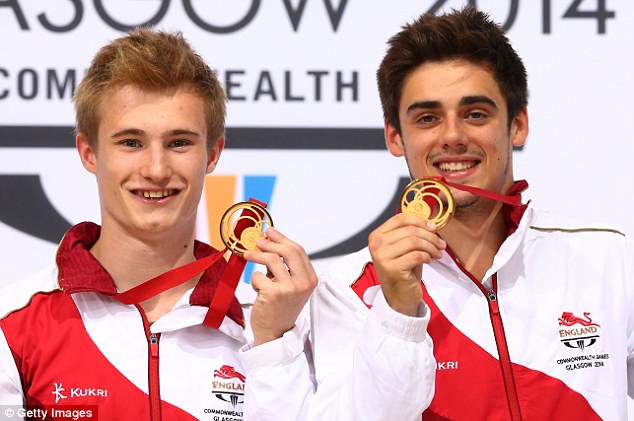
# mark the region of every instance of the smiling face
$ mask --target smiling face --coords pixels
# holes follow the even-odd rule
[[[96,176],[100,199],[103,231],[115,230],[137,238],[150,238],[164,233],[179,239],[182,235],[193,236],[197,208],[201,195],[205,176],[214,169],[224,145],[224,138],[220,138],[210,150],[207,145],[207,129],[203,103],[199,96],[184,87],[171,91],[145,91],[132,86],[126,86],[112,90],[107,94],[100,108],[100,121],[97,140],[92,148],[84,133],[77,136],[77,147],[84,167]]]
[[[521,112],[508,124],[506,101],[491,74],[487,69],[464,60],[449,60],[440,62],[428,62],[413,70],[404,81],[399,106],[400,135],[388,122],[385,127],[386,144],[392,155],[405,157],[412,177],[440,176],[451,182],[473,186],[504,194],[513,183],[512,158],[512,148],[524,144],[528,129],[528,119],[526,109]],[[487,201],[469,193],[452,189],[458,212],[490,205]]]

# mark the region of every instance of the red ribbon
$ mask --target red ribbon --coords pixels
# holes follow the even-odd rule
[[[226,314],[236,290],[240,278],[244,270],[247,261],[240,255],[233,253],[230,258],[210,304],[210,306],[203,322],[204,325],[217,329],[220,325]],[[238,239],[243,231],[247,228],[254,226],[255,221],[264,217],[262,213],[256,215],[256,209],[252,208],[245,208],[241,216],[247,216],[247,218],[240,218],[235,229],[235,233]],[[249,202],[253,202],[258,204],[265,208],[266,204],[250,197]],[[250,216],[257,216],[254,218],[248,218]]]
[[[221,258],[228,249],[222,251],[170,270],[131,289],[113,296],[117,300],[127,305],[140,303],[167,290],[182,284],[208,268]],[[243,257],[236,254],[232,254],[216,288],[206,315],[203,324],[214,329],[218,329],[226,315],[235,293],[240,278],[247,262]],[[241,218],[238,222],[235,231],[238,239],[243,230],[254,225],[253,218]],[[267,207],[264,203],[250,197],[249,201]],[[255,213],[249,209],[244,209],[243,216]]]
[[[521,192],[515,192],[515,194],[509,195],[505,195],[494,192],[471,186],[450,182],[446,180],[442,177],[431,177],[437,179],[448,186],[453,187],[459,190],[468,192],[476,195],[482,197],[494,200],[514,206],[518,206],[522,204],[521,201],[521,196],[517,193]]]
[[[141,284],[122,293],[114,295],[114,298],[126,305],[137,304],[157,295],[169,289],[182,284],[205,270],[223,256],[225,249],[223,252],[211,255],[165,272]]]
[[[453,183],[447,181],[443,178],[439,178],[443,183],[451,187],[474,194],[478,196],[494,200],[514,206],[518,206],[522,204],[521,201],[521,196],[517,194],[513,195],[504,195],[494,192],[471,186]]]

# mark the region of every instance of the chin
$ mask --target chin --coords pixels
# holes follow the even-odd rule
[[[452,193],[456,209],[464,208],[468,208],[475,205],[479,202],[481,198],[474,194],[463,191],[457,191],[453,188]]]
[[[169,224],[164,221],[146,221],[138,226],[138,229],[143,232],[150,234],[156,234],[167,231],[173,226],[173,224]]]

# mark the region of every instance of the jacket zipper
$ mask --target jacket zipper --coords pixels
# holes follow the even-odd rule
[[[454,261],[464,274],[470,278],[486,297],[497,349],[498,349],[499,359],[504,382],[507,400],[512,421],[521,421],[522,419],[512,367],[511,361],[501,316],[497,299],[497,273],[492,274],[492,289],[487,289],[468,271],[463,266],[453,254],[449,252]]]
[[[159,347],[160,333],[151,333],[149,323],[143,309],[137,306],[142,318],[145,332],[148,343],[148,391],[150,403],[150,421],[161,421],[161,401],[160,392],[159,369]]]
[[[151,420],[161,420],[161,403],[160,394],[159,371],[159,345],[160,334],[152,333],[149,339],[150,356],[149,367],[149,391],[151,410],[150,414],[151,416]]]
[[[487,298],[489,307],[489,311],[500,361],[501,368],[505,386],[509,408],[511,415],[511,420],[521,421],[522,419],[516,387],[514,379],[511,361],[501,316],[497,299],[497,274],[493,274],[492,279],[492,289],[488,290],[480,284],[478,284]]]

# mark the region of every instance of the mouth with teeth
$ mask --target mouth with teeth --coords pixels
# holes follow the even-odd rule
[[[174,189],[168,189],[170,190],[154,191],[134,190],[133,193],[138,196],[140,196],[146,199],[153,200],[157,201],[178,194],[178,190]]]
[[[434,164],[438,169],[443,172],[456,172],[469,170],[478,164],[478,161],[452,161],[450,162],[441,162]]]

